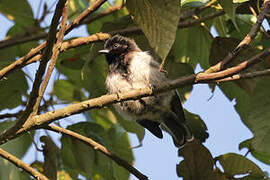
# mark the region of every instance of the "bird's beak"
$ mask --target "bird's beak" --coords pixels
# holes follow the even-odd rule
[[[105,49],[97,51],[100,53],[107,54],[110,52],[108,49]]]

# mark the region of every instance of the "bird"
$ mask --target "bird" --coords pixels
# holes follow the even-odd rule
[[[103,54],[104,54],[109,67],[109,68],[105,83],[108,91],[111,94],[115,93],[118,94],[132,90],[146,88],[154,88],[169,80],[166,73],[159,70],[160,64],[152,57],[148,51],[142,51],[133,39],[117,34],[106,40],[104,45],[104,49],[98,51]],[[113,104],[114,106],[119,113],[127,120],[135,121],[143,127],[150,131],[154,135],[158,138],[163,139],[162,127],[164,129],[172,136],[174,144],[177,148],[184,147],[185,143],[193,140],[193,134],[186,120],[183,108],[177,90],[172,90],[156,95],[147,97],[143,97],[137,100],[129,100]]]

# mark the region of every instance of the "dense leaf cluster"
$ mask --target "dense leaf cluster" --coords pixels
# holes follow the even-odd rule
[[[166,71],[171,79],[193,74],[195,68],[198,64],[205,70],[223,60],[247,35],[256,22],[256,17],[261,11],[263,1],[255,0],[165,0],[130,0],[126,1],[117,0],[104,3],[94,14],[85,19],[87,30],[90,35],[100,32],[119,33],[133,38],[141,49],[148,51],[160,61],[164,63]],[[108,68],[105,59],[98,52],[103,46],[103,42],[98,41],[90,45],[86,45],[75,47],[60,53],[56,63],[57,75],[51,79],[53,86],[46,94],[39,113],[50,111],[55,104],[63,106],[106,94],[104,83]],[[177,166],[177,175],[187,180],[234,179],[267,179],[267,175],[255,164],[242,155],[230,153],[213,158],[210,152],[202,143],[206,141],[209,135],[204,121],[197,115],[186,111],[186,116],[195,136],[196,140],[179,150],[179,155],[185,158]],[[265,77],[208,85],[213,91],[218,86],[230,101],[235,101],[235,109],[242,121],[253,132],[253,137],[243,142],[239,142],[239,149],[246,148],[257,159],[266,164],[270,164],[270,100],[269,95],[270,79]],[[130,173],[103,154],[88,146],[77,139],[62,135],[57,142],[48,144],[49,140],[43,142],[47,148],[54,148],[55,154],[43,152],[44,156],[56,157],[53,162],[58,169],[50,170],[57,172],[58,179],[75,179],[80,175],[89,179],[98,180],[119,179],[123,180],[129,179]],[[0,70],[26,54],[40,43],[46,36],[35,38],[30,37],[46,34],[48,27],[43,22],[54,10],[42,3],[43,13],[42,17],[34,17],[32,8],[27,0],[14,1],[2,0],[0,4],[0,12],[14,24],[5,35],[6,39],[0,42]],[[133,165],[134,159],[127,132],[133,133],[137,135],[139,142],[143,141],[145,130],[134,122],[125,120],[110,106],[100,109],[94,109],[83,113],[83,122],[74,122],[65,128],[90,138],[101,144]],[[28,71],[16,68],[0,80],[0,109],[1,113],[0,132],[12,126],[26,106],[33,79]],[[240,52],[230,63],[225,65],[224,69],[235,66],[267,48],[270,46],[269,33],[261,26],[255,39]],[[0,146],[4,149],[19,158],[23,157],[33,143],[33,137],[39,137],[34,130],[28,133]],[[31,179],[28,175],[9,163],[4,159],[0,159],[0,179]],[[70,0],[69,21],[73,20],[95,1],[92,0]],[[269,68],[269,56],[261,61],[243,72],[253,72]],[[44,162],[36,160],[30,165],[42,172],[47,172],[46,157]],[[192,85],[180,89],[183,102],[187,100],[192,90]],[[13,45],[5,45],[9,41],[13,41]],[[222,168],[215,166],[218,161]],[[240,178],[235,175],[244,175]],[[27,39],[24,41],[16,40]]]

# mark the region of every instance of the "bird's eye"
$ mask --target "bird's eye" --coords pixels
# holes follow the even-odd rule
[[[120,45],[117,43],[113,44],[114,49],[115,48],[118,48]]]

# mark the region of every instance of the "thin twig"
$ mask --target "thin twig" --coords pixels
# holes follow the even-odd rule
[[[252,27],[250,31],[245,37],[232,52],[231,52],[221,61],[215,65],[206,70],[205,73],[210,73],[219,71],[223,69],[226,64],[227,64],[235,58],[240,52],[241,51],[246,48],[249,43],[255,38],[259,30],[266,15],[267,14],[270,7],[270,0],[265,0],[262,6],[260,14],[257,16],[257,20],[255,24]]]
[[[88,18],[86,18],[78,24],[78,26],[84,24],[88,24],[92,23],[92,22],[97,20],[103,17],[111,14],[121,9],[122,7],[122,5],[118,6],[112,6],[104,11],[94,16],[92,16]]]
[[[214,18],[220,16],[224,15],[226,13],[222,10],[218,11],[217,11],[210,14],[204,17],[202,17],[197,19],[189,20],[181,22],[178,24],[178,28],[184,28],[192,26],[192,25],[200,23]]]
[[[244,79],[249,79],[257,77],[261,77],[263,76],[270,75],[270,69],[265,69],[267,70],[264,70],[252,72],[240,74],[236,74],[232,76],[226,78],[220,79],[216,81],[215,82],[217,83],[230,81],[234,81]]]
[[[96,1],[84,11],[75,19],[67,26],[66,34],[70,32],[72,30],[78,26],[78,24],[79,24],[92,13],[98,9],[101,5],[107,1],[108,0],[98,0]]]
[[[37,113],[40,105],[40,103],[45,91],[50,78],[55,65],[56,61],[58,57],[59,53],[62,43],[66,27],[67,20],[68,16],[69,2],[69,0],[67,0],[63,9],[62,16],[61,24],[60,25],[60,29],[57,36],[57,41],[54,45],[52,49],[52,54],[51,61],[47,70],[47,72],[41,86],[39,91],[39,95],[33,108],[35,114]]]
[[[111,152],[105,147],[102,145],[91,139],[81,135],[73,131],[59,127],[51,125],[48,125],[46,128],[49,130],[55,131],[55,132],[64,134],[81,141],[87,145],[93,148],[93,149],[102,153],[113,160],[120,166],[121,166],[127,170],[136,177],[141,180],[146,180],[149,178],[143,174],[131,165],[125,160],[115,154]]]
[[[18,45],[26,42],[32,41],[39,40],[43,38],[46,38],[48,34],[44,32],[40,33],[39,32],[35,32],[33,33],[29,33],[29,35],[25,36],[25,33],[21,35],[15,36],[9,39],[4,40],[0,41],[0,49],[7,48],[14,45]]]
[[[9,118],[11,118],[16,117],[16,118],[20,116],[23,112],[22,109],[21,111],[14,113],[12,113],[0,114],[0,119]]]
[[[16,157],[0,148],[0,156],[6,159],[10,162],[17,166],[17,167],[21,168],[35,178],[41,180],[49,180],[46,176],[39,172],[22,161]]]
[[[216,0],[212,0],[203,6],[199,7],[186,11],[183,12],[180,17],[180,22],[185,20],[189,18],[191,18],[195,15],[198,15],[205,10],[210,7],[215,3],[216,3]]]

